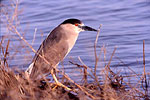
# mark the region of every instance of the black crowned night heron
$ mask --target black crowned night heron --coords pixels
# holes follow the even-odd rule
[[[65,57],[70,51],[73,47],[78,37],[79,33],[79,32],[84,31],[98,31],[90,27],[84,25],[80,20],[76,19],[68,19],[66,20],[55,28],[48,36],[43,42],[40,46],[35,56],[34,57],[32,62],[29,67],[26,71],[31,79],[36,79],[42,74],[48,74],[50,71],[53,77],[56,82],[57,84],[58,82],[54,74],[53,73],[53,69],[58,65],[60,61],[62,61]],[[46,63],[44,59],[39,56],[40,55],[46,59],[49,63],[49,64]]]

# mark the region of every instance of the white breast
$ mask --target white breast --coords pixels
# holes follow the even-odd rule
[[[66,25],[62,25],[61,28],[62,26],[65,31],[66,37],[67,35],[67,40],[66,40],[68,44],[69,48],[67,54],[68,54],[75,44],[78,37],[80,31],[79,30],[76,26],[69,24],[64,24]]]
[[[70,52],[70,51],[73,47],[75,44],[78,37],[78,35],[74,36],[76,35],[74,35],[70,36],[70,37],[67,41],[67,42],[69,46],[68,52]]]

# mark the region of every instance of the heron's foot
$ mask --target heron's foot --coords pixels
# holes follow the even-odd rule
[[[56,85],[53,89],[53,90],[57,88],[58,86],[62,87],[67,90],[69,91],[73,90],[64,85],[60,82],[58,80],[53,72],[53,69],[51,72],[52,76],[56,83]]]
[[[55,90],[58,86],[62,87],[67,90],[69,91],[73,90],[68,87],[62,84],[61,82],[57,81],[56,84],[52,90]]]

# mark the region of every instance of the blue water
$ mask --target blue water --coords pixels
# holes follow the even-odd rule
[[[19,17],[20,23],[19,29],[21,34],[24,34],[25,39],[33,46],[33,48],[37,50],[42,41],[45,39],[49,32],[66,19],[71,18],[77,18],[83,21],[87,25],[97,29],[98,29],[101,23],[102,25],[98,42],[97,47],[97,52],[99,53],[101,48],[105,45],[106,51],[106,62],[104,59],[104,53],[102,52],[98,65],[98,69],[97,74],[103,68],[105,64],[107,64],[110,58],[115,47],[117,47],[117,49],[110,66],[114,71],[120,71],[121,73],[125,73],[125,67],[128,70],[127,66],[133,69],[137,73],[142,74],[143,72],[143,40],[145,40],[145,47],[146,67],[146,71],[150,73],[150,12],[150,0],[73,0],[41,0],[21,0],[20,2],[19,9],[22,11]],[[94,64],[95,62],[93,45],[96,37],[96,33],[92,32],[81,32],[75,46],[69,54],[64,60],[64,64],[66,69],[68,73],[76,72],[77,75],[78,70],[71,70],[76,66],[69,64],[68,60],[72,60],[75,62],[81,64],[78,59],[78,56],[80,56],[84,63],[91,68],[94,68]],[[11,60],[9,62],[10,66],[17,66],[20,68],[26,69],[30,63],[34,54],[31,49],[26,46],[22,40],[21,44],[18,39],[11,37],[11,43],[10,48],[9,55]],[[1,37],[9,34],[5,29],[5,26],[3,23],[1,26]],[[37,27],[37,30],[34,43],[32,45],[32,41],[34,36],[34,32]],[[0,2],[7,5],[9,1],[7,0]],[[13,34],[14,37],[17,37],[17,35]],[[123,60],[124,64],[121,63]],[[16,55],[14,53],[17,51]]]

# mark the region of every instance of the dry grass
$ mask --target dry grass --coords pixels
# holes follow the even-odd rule
[[[66,86],[72,89],[72,91],[68,91],[66,90],[62,87],[56,87],[55,83],[50,81],[50,78],[46,77],[41,78],[43,79],[33,81],[28,78],[28,77],[23,71],[19,70],[15,70],[10,68],[7,59],[9,56],[10,49],[9,49],[11,44],[10,43],[9,36],[7,36],[1,39],[0,44],[0,76],[1,74],[0,81],[0,100],[144,100],[150,100],[149,86],[150,78],[150,73],[147,73],[145,69],[145,41],[143,41],[143,70],[144,68],[143,74],[137,74],[129,67],[128,66],[128,70],[132,71],[132,75],[121,76],[120,72],[116,73],[111,70],[111,66],[110,65],[115,53],[116,49],[116,47],[113,52],[110,56],[110,59],[108,63],[104,66],[100,72],[97,72],[99,59],[102,52],[104,52],[104,57],[106,54],[106,50],[105,46],[102,47],[100,52],[98,53],[96,49],[97,45],[98,37],[100,32],[100,28],[94,44],[95,60],[95,65],[94,69],[89,68],[88,66],[84,64],[84,61],[79,58],[81,64],[79,64],[75,62],[70,61],[71,64],[77,66],[77,68],[82,70],[81,77],[83,81],[80,84],[76,83],[65,74],[64,71],[59,71],[59,69],[55,68],[57,72],[63,76],[63,77],[60,81]],[[9,7],[5,5],[0,5],[3,6],[1,14],[3,14],[2,22],[6,24],[6,28],[9,33],[16,34],[21,42],[21,45],[25,45],[29,47],[35,54],[36,52],[29,43],[25,39],[23,34],[18,30],[19,24],[18,18],[19,14],[22,11],[18,11],[18,7],[19,5],[18,1],[14,1],[11,5],[10,7]],[[124,81],[125,78],[137,78],[138,76],[138,83],[134,84],[133,84],[129,81]],[[89,76],[93,81],[89,83]],[[102,78],[100,78],[96,75],[100,73],[101,77]],[[119,61],[125,65],[126,66],[123,61]],[[50,63],[45,60],[45,62],[49,64]],[[32,42],[32,44],[35,39],[35,37]],[[44,60],[45,58],[41,56]],[[11,12],[11,14],[8,13]],[[7,10],[10,9],[12,10]]]

